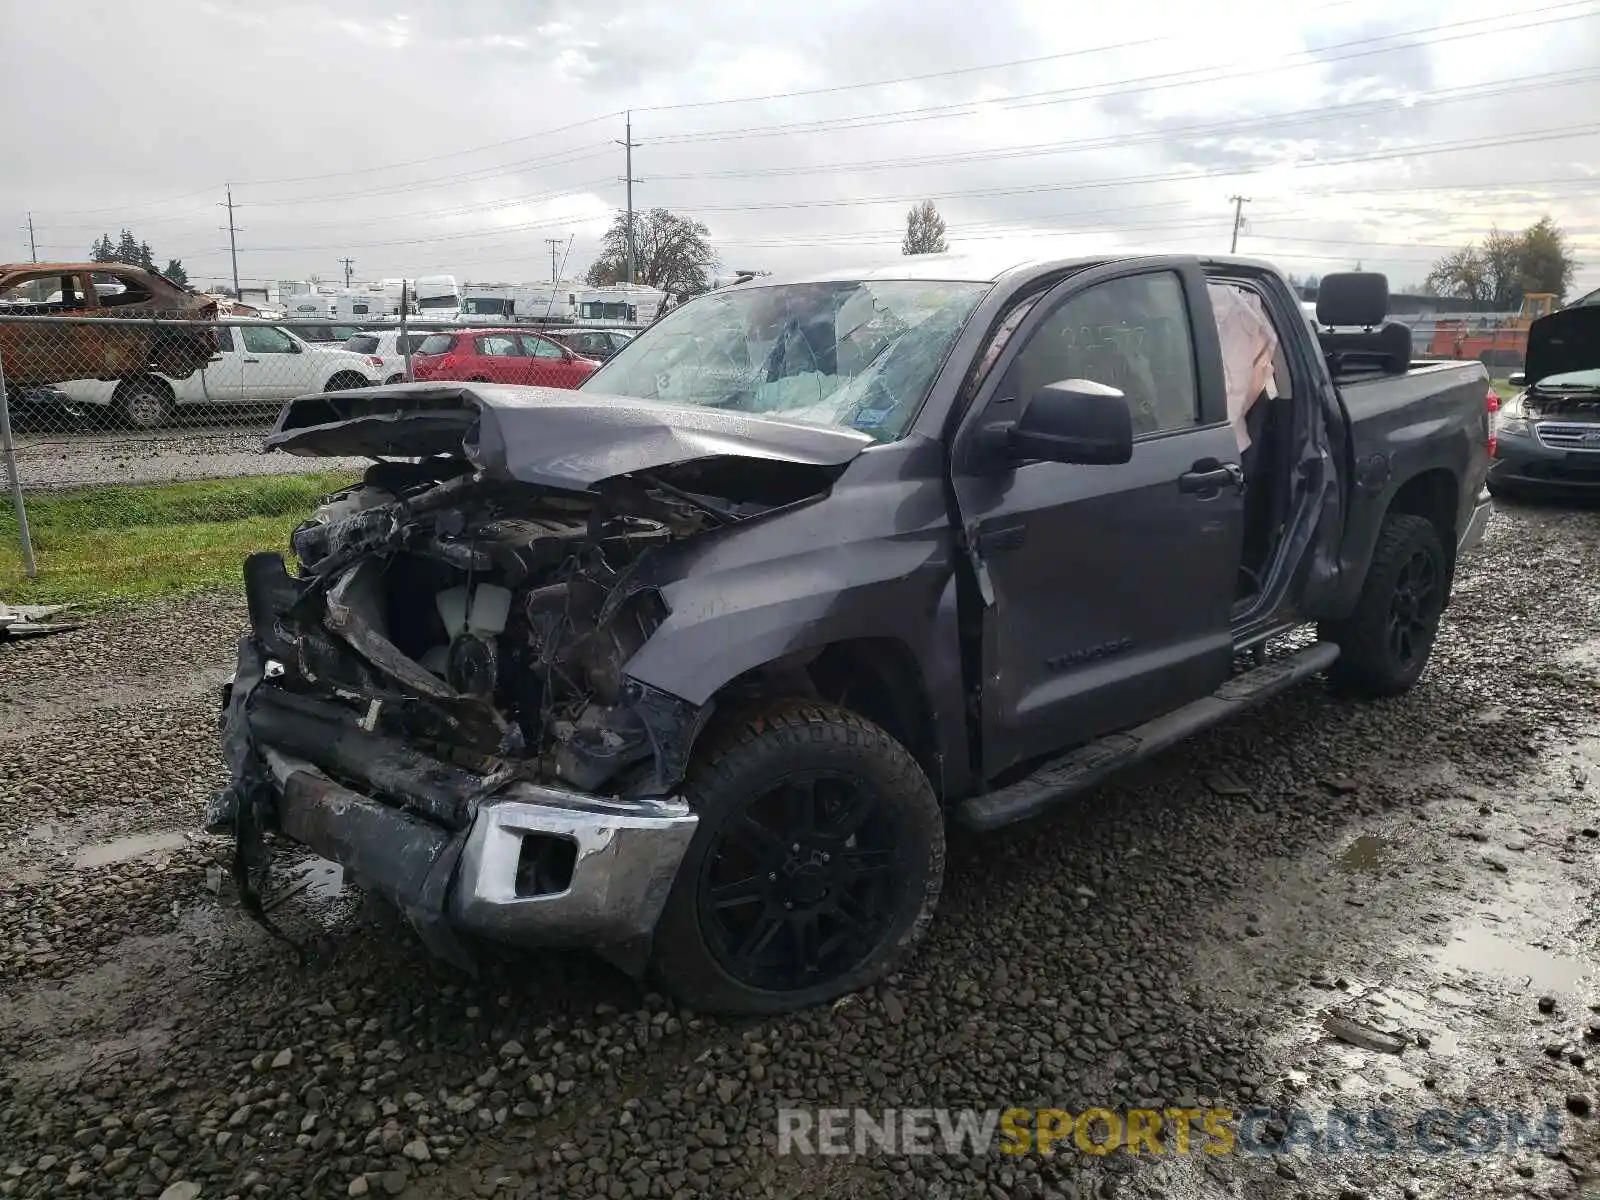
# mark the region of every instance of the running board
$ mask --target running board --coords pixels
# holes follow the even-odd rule
[[[991,830],[1035,815],[1102,782],[1115,771],[1152,756],[1203,729],[1230,718],[1282,692],[1331,665],[1340,656],[1337,644],[1319,641],[1306,649],[1230,678],[1217,691],[1133,729],[1099,738],[1047,763],[1027,777],[1005,787],[969,798],[956,805],[956,817],[962,825],[978,831]]]

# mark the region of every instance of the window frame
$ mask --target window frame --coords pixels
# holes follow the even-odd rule
[[[1037,279],[1016,289],[1002,305],[991,329],[972,357],[974,362],[987,362],[950,430],[954,469],[981,473],[986,470],[990,431],[1016,420],[1025,405],[1022,398],[1008,395],[1002,386],[1010,381],[1012,364],[1040,327],[1063,304],[1100,283],[1141,274],[1176,272],[1180,278],[1190,325],[1191,352],[1196,372],[1201,419],[1197,424],[1173,431],[1137,435],[1135,445],[1227,425],[1226,393],[1219,338],[1207,291],[1208,275],[1198,256],[1165,255],[1085,264],[1053,279]],[[1019,308],[1024,310],[1018,319],[1009,316]]]
[[[240,345],[246,354],[293,354],[299,351],[294,338],[283,329],[275,326],[259,326],[248,325],[240,327]],[[280,349],[266,349],[250,345],[250,335],[253,333],[276,335],[284,340],[284,347]]]
[[[523,344],[524,357],[537,359],[561,361],[567,357],[564,349],[553,340],[536,334],[518,333],[515,338]],[[549,353],[541,353],[527,349],[530,342],[533,346],[544,348]]]
[[[1184,424],[1158,426],[1152,429],[1139,429],[1134,399],[1125,388],[1121,389],[1135,417],[1134,442],[1139,442],[1192,432],[1218,422],[1207,420],[1195,350],[1195,319],[1180,274],[1169,267],[1155,270],[1130,272],[1097,281],[1065,295],[1038,314],[1037,322],[1020,342],[997,382],[997,393],[1018,401],[1024,408],[1028,399],[1014,385],[1016,375],[1025,364],[1029,350],[1046,334],[1065,332],[1056,319],[1068,308],[1104,289],[1122,287],[1157,278],[1168,280],[1175,289],[1179,310],[1169,318],[1183,322],[1190,389],[1191,420]],[[1097,335],[1110,326],[1081,325],[1080,329],[1093,329]],[[1110,386],[1117,386],[1107,380],[1094,380],[1092,375],[1080,376]]]
[[[516,335],[508,333],[477,334],[473,338],[474,356],[485,358],[525,358],[530,356],[524,353]],[[512,352],[507,354],[492,353],[484,349],[485,344],[495,339],[504,339],[507,345],[511,347]]]

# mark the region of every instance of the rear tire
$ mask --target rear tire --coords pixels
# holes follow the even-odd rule
[[[685,1004],[710,1013],[774,1014],[820,1004],[870,985],[901,964],[927,928],[940,892],[945,854],[943,816],[927,777],[908,751],[878,726],[844,709],[814,702],[791,701],[742,720],[718,736],[690,767],[684,793],[700,820],[654,934],[653,970],[665,988]]]
[[[1341,646],[1341,655],[1328,671],[1329,682],[1341,692],[1368,697],[1392,696],[1410,690],[1425,669],[1442,615],[1451,575],[1450,562],[1434,524],[1419,515],[1390,513],[1384,518],[1361,593],[1350,616],[1341,621],[1322,623],[1318,635]]]
[[[404,374],[393,374],[384,381],[386,385],[393,385],[403,383],[405,379]]]
[[[340,372],[330,379],[324,390],[328,392],[348,390],[371,386],[371,381],[355,372]]]
[[[167,424],[173,405],[172,391],[161,381],[153,378],[126,380],[117,390],[115,403],[121,420],[133,429],[151,430]]]

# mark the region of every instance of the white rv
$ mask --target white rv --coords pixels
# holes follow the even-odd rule
[[[643,285],[619,284],[603,288],[586,287],[569,292],[570,320],[586,325],[643,325],[652,322],[666,294],[661,290]]]
[[[396,314],[398,309],[398,300],[373,290],[351,288],[341,291],[334,296],[334,314],[339,320],[359,323],[386,319]]]
[[[419,277],[412,281],[411,287],[415,300],[416,315],[420,318],[443,321],[455,321],[460,318],[462,305],[462,294],[454,276]]]
[[[284,297],[280,304],[287,319],[331,318],[335,316],[335,296],[317,292],[303,292]]]

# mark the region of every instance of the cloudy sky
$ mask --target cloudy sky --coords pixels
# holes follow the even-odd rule
[[[551,238],[577,276],[623,200],[623,112],[632,110],[636,207],[665,206],[705,221],[726,268],[787,269],[894,258],[908,205],[929,196],[946,216],[952,247],[1030,255],[1130,246],[1197,251],[1227,250],[1234,194],[1249,197],[1240,248],[1303,275],[1362,265],[1388,271],[1396,286],[1423,278],[1433,257],[1496,226],[1518,228],[1548,212],[1567,228],[1584,263],[1578,290],[1600,286],[1600,2],[1308,0],[1298,7],[1243,0],[1221,7],[1152,0],[1091,4],[1014,0],[979,20],[971,0],[880,0],[876,3],[508,0],[243,4],[234,0],[0,2],[0,126],[9,168],[0,174],[0,213],[10,231],[4,258],[27,257],[26,215],[33,215],[40,258],[82,258],[97,235],[127,227],[203,285],[229,276],[224,185],[233,185],[242,280],[339,279],[347,255],[359,279],[447,272],[479,282],[548,279]]]

